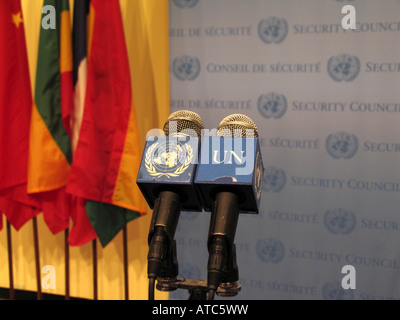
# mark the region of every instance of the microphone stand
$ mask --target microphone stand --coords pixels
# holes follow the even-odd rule
[[[178,264],[176,256],[176,242],[173,238],[177,225],[180,213],[179,197],[176,193],[169,191],[163,191],[156,200],[153,212],[152,221],[150,225],[149,238],[148,236],[149,249],[148,256],[149,300],[154,300],[154,292],[155,280],[159,277],[171,279],[175,278],[178,274]]]
[[[241,289],[241,285],[238,282],[238,268],[236,260],[236,245],[233,243],[239,214],[239,209],[237,203],[237,196],[231,192],[219,192],[216,197],[216,202],[214,200],[209,231],[208,244],[209,255],[208,268],[208,279],[204,280],[180,278],[175,277],[178,273],[177,268],[176,250],[174,250],[169,262],[164,265],[163,271],[157,279],[157,283],[156,288],[161,291],[173,291],[179,289],[185,289],[189,291],[189,300],[213,300],[215,294],[222,297],[229,297],[236,296]]]
[[[238,269],[236,261],[236,249],[234,241],[239,215],[238,197],[234,192],[222,191],[217,193],[213,204],[210,222],[208,240],[208,249],[209,253],[207,282],[209,290],[208,300],[213,300],[220,283],[231,283],[238,280]]]
[[[209,291],[206,280],[191,279],[183,278],[170,279],[158,278],[156,288],[160,291],[169,292],[174,291],[178,289],[183,289],[188,290],[189,295],[188,300],[207,300],[207,294]],[[216,291],[217,295],[225,298],[230,297],[236,296],[241,290],[241,285],[237,282],[227,283],[221,283]]]
[[[157,290],[165,292],[171,292],[180,289],[188,290],[189,295],[188,300],[207,300],[207,294],[209,291],[207,280],[192,279],[184,278],[177,278],[177,272],[178,264],[176,256],[176,243],[174,239],[172,253],[164,264],[156,285]],[[236,261],[236,254],[235,245],[233,245],[232,252],[228,260],[226,268],[226,275],[225,282],[220,283],[215,292],[218,296],[225,297],[232,297],[237,295],[241,289],[241,285],[236,281],[238,278],[238,269]],[[151,280],[148,285],[154,290],[154,284]],[[209,297],[208,300],[212,300]]]

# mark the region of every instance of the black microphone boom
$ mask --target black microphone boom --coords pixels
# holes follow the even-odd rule
[[[251,119],[244,115],[234,114],[223,119],[218,128],[217,137],[202,142],[201,152],[210,155],[213,161],[202,162],[209,159],[202,159],[199,165],[195,182],[202,196],[204,208],[211,208],[211,214],[207,245],[209,251],[207,284],[209,291],[208,299],[212,300],[216,291],[221,283],[234,282],[238,281],[238,268],[236,264],[236,253],[234,241],[239,216],[239,212],[252,213],[258,213],[262,186],[263,170],[262,159],[258,139],[257,127]],[[243,174],[236,174],[237,170],[244,162],[240,155],[247,159],[250,169],[242,171]],[[238,160],[236,164],[232,161],[232,157],[225,158],[226,153],[231,153]],[[216,159],[217,152],[224,155],[222,161]]]
[[[181,110],[171,114],[164,126],[165,137],[148,137],[145,147],[137,179],[137,183],[153,212],[148,238],[149,249],[148,258],[149,299],[154,300],[154,282],[158,277],[169,278],[175,278],[178,274],[178,263],[176,257],[176,244],[174,238],[181,210],[196,211],[201,211],[202,206],[195,189],[193,183],[197,162],[197,156],[201,131],[204,127],[202,120],[196,113],[185,110]]]

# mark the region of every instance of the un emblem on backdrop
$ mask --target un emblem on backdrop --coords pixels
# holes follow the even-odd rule
[[[263,190],[267,192],[272,192],[277,193],[281,191],[285,185],[286,183],[286,176],[285,172],[281,169],[271,166],[265,168],[263,186]]]
[[[272,118],[277,119],[281,118],[285,113],[287,109],[287,101],[284,95],[271,92],[271,93],[260,95],[257,104],[259,112],[266,118],[268,119]]]
[[[173,1],[177,7],[182,8],[186,8],[184,7],[190,8],[194,7],[197,4],[198,0],[173,0]]]
[[[356,153],[358,149],[358,141],[357,137],[353,134],[349,134],[345,132],[334,133],[329,135],[326,140],[326,149],[328,153],[332,158],[337,159],[349,159],[353,157]]]
[[[328,62],[328,72],[331,78],[338,82],[343,81],[349,82],[355,79],[358,75],[360,71],[360,60],[355,56],[345,54],[342,54],[331,57]]]
[[[331,209],[325,212],[324,221],[326,227],[331,233],[336,234],[340,234],[344,235],[348,234],[354,230],[356,223],[356,217],[354,213],[350,210],[340,208]]]
[[[266,262],[270,262],[275,264],[280,262],[283,259],[285,251],[283,243],[281,241],[271,238],[267,238],[269,239],[259,239],[257,242],[256,246],[256,250],[257,254],[261,261]]]
[[[187,55],[183,55],[179,57],[176,57],[173,61],[173,72],[177,79],[182,80],[193,80],[197,77],[200,72],[200,62],[198,58],[196,57],[192,57]]]
[[[260,21],[258,25],[258,33],[261,40],[268,44],[274,43],[278,44],[282,42],[286,37],[288,33],[288,25],[287,21],[283,18],[274,17],[270,17]]]
[[[340,282],[328,282],[323,285],[322,290],[322,295],[323,299],[328,300],[353,300],[354,298],[354,290],[344,290]]]

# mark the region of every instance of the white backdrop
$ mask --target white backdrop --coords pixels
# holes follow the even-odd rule
[[[265,169],[261,211],[260,215],[240,215],[236,237],[237,259],[242,290],[236,299],[400,299],[400,19],[400,1],[390,0],[170,0],[171,112],[182,109],[194,110],[201,116],[207,128],[216,128],[221,120],[229,114],[242,113],[253,119],[258,126]],[[181,277],[207,279],[207,254],[206,243],[210,213],[182,213],[176,236]],[[341,25],[342,17],[341,8],[348,3],[356,8],[356,30],[344,30]],[[346,265],[354,265],[356,272],[356,289],[343,290],[341,268]],[[171,293],[171,299],[187,299],[187,291],[179,290]]]

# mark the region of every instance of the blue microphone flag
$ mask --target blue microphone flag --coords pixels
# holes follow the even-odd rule
[[[137,178],[137,183],[151,209],[154,203],[161,191],[168,190],[173,191],[179,194],[182,209],[190,211],[202,211],[202,205],[199,199],[193,184],[198,161],[199,138],[191,136],[174,136],[164,137],[151,136],[147,138]]]
[[[259,211],[264,170],[259,142],[259,138],[235,137],[217,137],[209,136],[202,139],[200,155],[200,162],[197,169],[195,180],[195,184],[201,195],[203,206],[206,211],[211,211],[212,203],[215,199],[215,195],[222,190],[226,191],[228,190],[237,194],[239,198],[239,208],[241,213],[258,213]]]

